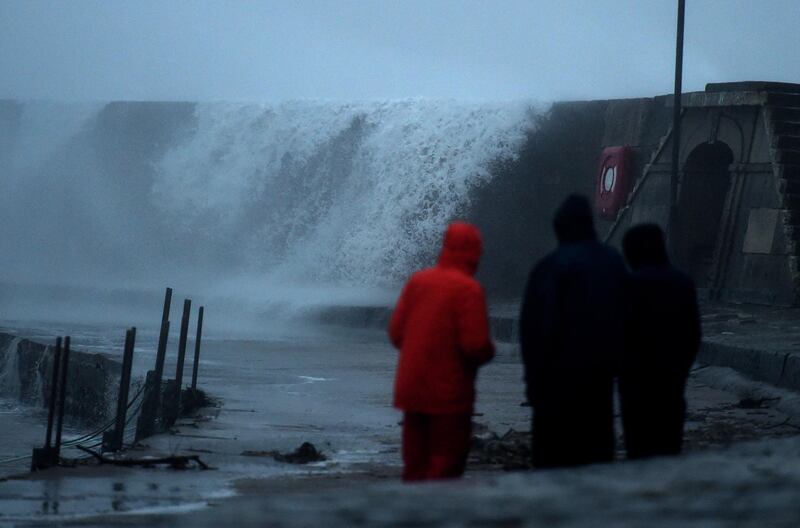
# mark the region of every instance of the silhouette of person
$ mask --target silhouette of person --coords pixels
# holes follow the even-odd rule
[[[668,259],[662,229],[654,224],[643,224],[630,228],[623,240],[623,251],[632,271],[626,311],[626,341],[621,363],[619,383],[626,450],[629,458],[640,458],[659,455],[679,454],[682,447],[684,418],[686,405],[684,397],[686,380],[699,348],[701,336],[700,320],[694,283],[688,275],[672,267]]]
[[[619,252],[597,241],[591,208],[587,199],[579,195],[570,195],[559,207],[553,220],[559,247],[538,262],[530,274],[521,308],[520,325],[521,347],[528,399],[533,409],[532,429],[533,466],[541,468],[578,465],[612,460],[614,451],[613,388],[616,366],[623,345],[624,331],[624,293],[629,273]]]
[[[482,242],[478,228],[463,222],[453,222],[447,229],[442,250],[437,265],[414,273],[404,287],[390,321],[389,334],[391,341],[400,351],[395,383],[394,404],[404,412],[402,437],[403,479],[407,481],[454,478],[460,477],[465,469],[471,438],[471,422],[475,397],[475,381],[478,368],[494,357],[494,347],[490,338],[487,308],[483,290],[474,277],[482,251]]]

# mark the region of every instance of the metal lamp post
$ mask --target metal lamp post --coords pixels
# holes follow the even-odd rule
[[[676,240],[677,208],[679,175],[681,128],[681,119],[682,107],[681,103],[682,91],[682,77],[684,32],[685,0],[678,0],[676,43],[675,76],[673,103],[673,129],[672,138],[673,142],[669,205],[668,234],[673,250],[674,250]]]

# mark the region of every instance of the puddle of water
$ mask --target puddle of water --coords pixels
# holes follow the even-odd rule
[[[11,480],[0,483],[0,524],[6,522],[41,521],[51,522],[90,518],[100,515],[124,515],[154,513],[179,513],[196,510],[205,507],[208,501],[230,498],[235,495],[233,489],[214,480],[199,478],[195,475],[187,473],[182,474],[159,472],[133,472],[109,478],[65,478],[41,480]]]

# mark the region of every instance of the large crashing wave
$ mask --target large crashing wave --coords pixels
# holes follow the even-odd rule
[[[531,124],[529,104],[469,104],[449,102],[412,100],[382,103],[340,104],[316,102],[293,102],[273,106],[220,104],[201,104],[196,107],[196,127],[156,163],[156,177],[152,191],[153,202],[185,233],[191,233],[196,240],[246,263],[247,270],[283,280],[373,285],[396,283],[416,268],[430,263],[446,223],[467,211],[470,189],[491,179],[490,164],[497,159],[514,158]]]
[[[43,317],[45,304],[54,319],[72,315],[76,291],[83,289],[154,293],[156,299],[166,284],[195,296],[230,300],[233,307],[244,303],[273,313],[322,304],[386,302],[410,272],[433,263],[446,222],[469,213],[471,191],[491,180],[493,162],[516,157],[534,118],[529,103],[464,103],[422,100],[365,103],[291,102],[276,105],[121,102],[104,104],[79,104],[0,101],[0,172],[4,192],[0,193],[0,311],[18,317]],[[69,286],[61,304],[53,303],[50,286]],[[95,315],[105,317],[107,303],[99,303]],[[126,293],[122,304],[143,301]]]

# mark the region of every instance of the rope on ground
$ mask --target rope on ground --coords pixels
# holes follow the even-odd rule
[[[77,446],[78,449],[87,453],[96,459],[102,464],[108,464],[127,467],[138,466],[143,466],[148,467],[158,465],[168,465],[174,469],[186,469],[190,466],[189,462],[193,462],[202,469],[207,470],[211,468],[200,459],[198,455],[184,456],[171,456],[158,458],[156,457],[149,457],[138,459],[118,459],[105,457],[101,454],[91,450],[82,446]]]
[[[62,448],[80,447],[79,444],[82,444],[97,437],[103,433],[111,429],[115,424],[116,420],[112,419],[97,430],[77,438],[62,442]],[[32,454],[22,455],[5,459],[0,459],[0,465],[4,465],[10,463],[32,458]],[[134,396],[128,403],[126,410],[130,411],[131,407],[137,402],[144,392],[145,384],[142,384],[137,392]],[[129,425],[138,414],[143,404],[143,399],[139,403],[135,411],[131,413],[126,421],[126,426]],[[89,447],[94,448],[102,445],[102,441],[90,445]]]
[[[62,446],[72,447],[85,442],[94,438],[111,429],[115,425],[116,419],[112,419],[96,431],[95,431],[78,438],[72,439],[62,443]],[[130,409],[143,393],[145,385],[143,383],[142,385],[132,399],[128,403],[126,410],[129,411]],[[143,402],[139,402],[137,409],[129,415],[132,417],[138,414]],[[130,424],[131,418],[126,421],[126,425]]]
[[[32,454],[30,455],[24,455],[12,458],[11,458],[0,460],[0,465],[4,465],[10,463],[19,461],[31,458]]]

